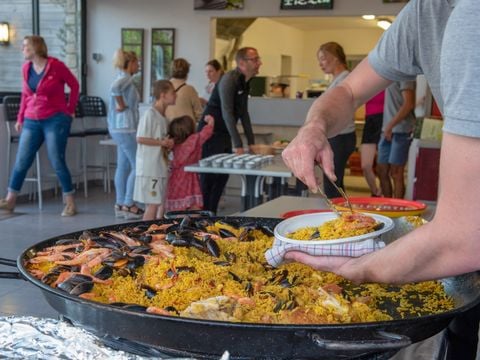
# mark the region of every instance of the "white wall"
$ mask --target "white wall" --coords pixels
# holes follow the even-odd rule
[[[114,76],[114,72],[110,60],[114,52],[120,45],[120,28],[145,28],[145,78],[144,93],[148,93],[149,82],[150,34],[151,28],[163,27],[167,28],[172,27],[176,29],[176,40],[175,55],[187,58],[192,64],[190,76],[190,81],[197,89],[201,89],[206,80],[203,72],[204,64],[214,55],[213,51],[214,43],[211,32],[211,19],[218,17],[246,17],[295,16],[348,16],[372,13],[379,15],[396,15],[404,4],[396,3],[384,4],[379,0],[335,0],[334,9],[310,11],[304,10],[296,10],[284,11],[279,9],[279,0],[245,0],[245,9],[235,11],[225,11],[193,10],[193,0],[89,0],[87,11],[87,48],[88,70],[88,94],[105,97],[108,93],[109,86]],[[104,56],[104,60],[97,64],[90,58],[94,52],[100,53]],[[276,37],[271,37],[272,43],[279,42]]]
[[[304,32],[290,26],[284,25],[266,18],[258,18],[243,34],[241,46],[252,46],[257,48],[262,59],[262,64],[259,75],[262,76],[277,76],[281,74],[281,55],[291,56],[292,62],[292,74],[298,74],[303,72]],[[297,89],[297,79],[292,78],[290,82],[290,91],[293,97]]]

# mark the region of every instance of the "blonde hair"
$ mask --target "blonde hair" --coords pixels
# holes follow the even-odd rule
[[[152,94],[153,96],[157,101],[160,97],[160,95],[166,93],[171,90],[174,90],[174,87],[172,83],[168,80],[158,80],[153,83],[152,88]]]
[[[43,37],[36,35],[30,35],[24,37],[24,40],[28,41],[28,42],[32,47],[35,54],[36,55],[40,57],[47,58],[48,56],[48,50],[47,46]]]
[[[113,63],[115,68],[117,68],[121,70],[123,70],[127,69],[128,65],[131,61],[135,61],[139,59],[138,58],[135,52],[131,51],[125,51],[122,49],[118,49],[115,53],[113,59]]]

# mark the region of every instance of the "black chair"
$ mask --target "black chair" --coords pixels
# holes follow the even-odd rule
[[[14,126],[17,120],[17,116],[20,108],[21,96],[13,96],[9,95],[4,97],[3,100],[4,115],[6,123],[7,135],[7,155],[6,170],[7,180],[10,176],[10,165],[12,145],[19,142],[20,134],[16,133]],[[26,177],[24,181],[29,182],[36,182],[39,208],[41,210],[43,206],[42,189],[41,171],[39,150],[37,151],[35,160],[36,166],[34,173],[31,177]]]
[[[95,96],[82,95],[79,100],[80,110],[83,117],[83,121],[85,137],[100,136],[104,139],[107,139],[109,135],[106,117],[107,117],[107,112],[105,104],[101,97]],[[107,193],[109,179],[107,157],[104,157],[104,165],[87,165],[87,171],[96,172],[102,172],[104,183],[104,189]]]
[[[108,136],[108,128],[106,124],[107,110],[104,101],[100,97],[83,95],[80,99],[79,103],[84,120],[85,128],[85,132],[86,136]],[[98,127],[88,127],[86,123],[90,120],[102,120],[104,126]]]

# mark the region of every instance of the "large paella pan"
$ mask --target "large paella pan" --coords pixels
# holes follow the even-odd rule
[[[448,297],[435,297],[436,305],[421,308],[422,288],[397,289],[386,287],[375,301],[382,301],[379,307],[368,307],[368,288],[356,287],[330,274],[318,273],[295,263],[278,269],[268,268],[261,259],[263,248],[258,237],[266,236],[278,221],[274,219],[230,218],[214,218],[209,220],[201,219],[188,224],[179,222],[165,232],[171,220],[148,223],[143,222],[105,227],[61,236],[44,241],[26,250],[17,260],[17,265],[24,277],[42,289],[48,302],[65,317],[99,335],[122,338],[172,353],[193,355],[199,357],[216,357],[228,349],[234,357],[310,358],[359,357],[397,349],[430,336],[444,328],[456,313],[467,309],[478,301],[478,278],[477,274],[441,280]],[[116,250],[123,235],[140,243],[127,245],[130,253],[123,257],[106,252],[99,264],[91,264],[91,279],[66,277],[62,273],[82,271],[72,268],[79,255],[51,261],[50,268],[37,260],[42,256],[59,255],[51,253],[52,247],[68,246],[80,241],[85,247],[88,239],[103,244],[92,253],[100,254],[100,249]],[[212,223],[225,223],[220,238],[207,237],[196,245],[178,234],[187,229],[213,234]],[[242,237],[240,249],[225,246],[222,238]],[[312,308],[305,291],[314,303],[327,305],[328,312],[308,310]],[[154,246],[157,238],[169,237],[169,244],[162,247]],[[154,264],[159,273],[143,272],[146,262]],[[180,296],[171,294],[176,284],[184,284]],[[195,289],[203,276],[209,289]],[[206,299],[213,299],[216,307],[212,311],[212,303],[200,303]],[[405,304],[405,298],[415,299],[410,307]],[[452,309],[448,310],[448,299],[452,299]],[[390,297],[389,293],[399,293],[399,297]],[[53,267],[64,267],[59,271]]]

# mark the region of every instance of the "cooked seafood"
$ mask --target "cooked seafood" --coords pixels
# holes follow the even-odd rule
[[[31,274],[52,287],[89,300],[108,304],[125,309],[161,315],[256,323],[344,323],[377,321],[442,312],[453,308],[453,300],[446,295],[441,284],[434,281],[395,287],[377,284],[355,285],[332,273],[320,272],[299,263],[286,264],[274,269],[265,262],[264,253],[272,244],[271,229],[255,224],[240,225],[232,220],[216,221],[201,219],[195,221],[187,218],[182,221],[156,225],[128,227],[119,232],[84,233],[77,240],[59,241],[55,245],[33,254],[26,264]],[[363,217],[351,227],[376,226]]]
[[[328,240],[344,238],[362,235],[379,230],[384,226],[384,224],[376,221],[373,217],[363,214],[355,212],[343,212],[340,217],[326,222],[316,227],[304,227],[288,234],[287,235],[288,238],[296,240]]]

